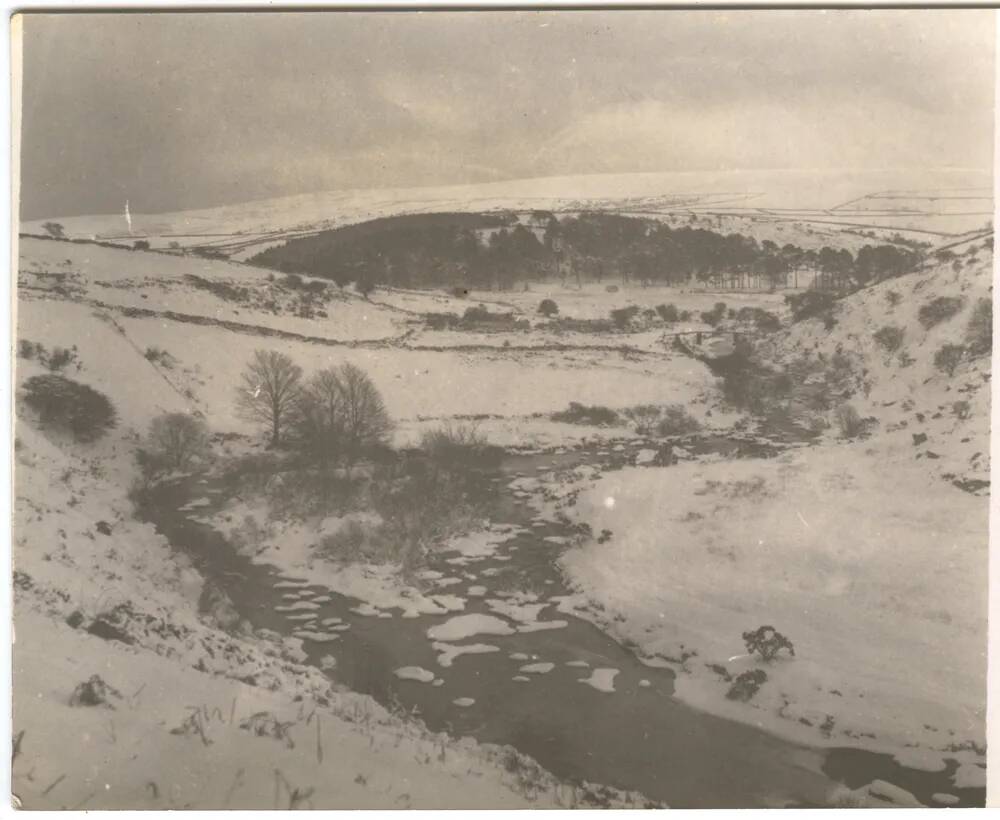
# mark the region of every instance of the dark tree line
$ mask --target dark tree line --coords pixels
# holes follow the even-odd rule
[[[430,214],[383,219],[292,240],[258,254],[251,263],[291,273],[304,273],[346,284],[355,282],[364,293],[381,284],[399,287],[466,287],[506,290],[519,283],[563,275],[568,268],[581,280],[619,279],[647,284],[679,284],[690,280],[705,281],[718,275],[751,274],[773,285],[783,284],[790,272],[802,270],[832,275],[848,287],[859,287],[910,271],[920,258],[917,252],[891,244],[868,245],[856,252],[828,247],[807,250],[790,243],[783,246],[737,233],[725,234],[693,226],[671,227],[655,220],[604,213],[588,213],[560,219],[546,212],[534,212],[529,225],[521,224],[514,214]]]

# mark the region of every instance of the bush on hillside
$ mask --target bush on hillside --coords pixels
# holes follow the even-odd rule
[[[177,470],[185,469],[193,458],[207,447],[208,441],[208,431],[203,419],[184,413],[167,413],[156,417],[151,422],[148,435],[150,450],[161,458],[171,468]]]
[[[541,301],[538,308],[538,313],[547,317],[553,316],[559,314],[559,309],[554,300],[548,298]]]
[[[921,324],[925,329],[929,329],[953,317],[962,309],[965,301],[963,297],[956,297],[940,296],[921,306],[918,312],[918,318]]]
[[[945,344],[935,353],[934,360],[934,365],[949,376],[952,376],[964,357],[965,351],[965,347],[961,345],[949,344]]]
[[[680,313],[675,304],[671,303],[672,304],[663,304],[656,306],[656,311],[664,322],[674,323],[680,320]]]
[[[743,671],[735,678],[726,694],[727,699],[743,702],[747,702],[752,699],[767,680],[766,671],[759,669]]]
[[[980,298],[973,307],[966,333],[966,342],[969,354],[973,356],[989,355],[992,351],[992,301],[988,298]]]
[[[447,423],[440,427],[422,434],[420,447],[438,467],[451,471],[488,468],[498,466],[502,454],[502,450],[489,444],[485,436],[473,425]]]
[[[700,423],[692,416],[686,410],[682,405],[674,404],[663,408],[662,417],[656,427],[656,432],[661,436],[683,435],[698,432],[701,428]]]
[[[757,653],[766,662],[771,662],[781,650],[786,650],[791,656],[795,656],[794,646],[791,641],[773,627],[768,625],[764,625],[753,631],[744,632],[742,636],[747,652],[751,654]]]
[[[818,290],[809,290],[798,294],[786,294],[785,300],[791,312],[793,321],[796,322],[826,314],[832,309],[838,299],[833,292]]]
[[[735,318],[741,321],[753,323],[758,331],[765,333],[771,333],[781,328],[781,322],[777,315],[763,309],[755,307],[743,307],[736,312]]]
[[[850,439],[855,438],[863,434],[866,429],[866,424],[857,411],[850,403],[845,403],[838,406],[834,411],[834,418],[842,437]]]
[[[611,320],[618,329],[625,329],[639,313],[639,307],[633,305],[625,307],[611,310],[610,313]]]
[[[66,429],[77,441],[88,442],[100,438],[117,424],[117,415],[114,407],[108,397],[89,386],[58,375],[51,374],[31,377],[24,384],[24,399],[26,404],[37,413],[42,424]]]
[[[890,353],[897,351],[901,347],[904,336],[904,329],[900,327],[887,325],[876,331],[873,335],[874,340],[885,350]]]
[[[599,426],[606,426],[618,424],[619,420],[618,414],[612,409],[601,406],[588,406],[575,402],[571,402],[567,410],[554,413],[549,417],[554,421],[576,424]]]

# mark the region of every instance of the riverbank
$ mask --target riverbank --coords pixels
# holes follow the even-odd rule
[[[861,442],[794,449],[774,459],[682,464],[667,468],[635,467],[604,473],[581,469],[532,484],[519,483],[543,518],[587,525],[594,536],[562,555],[560,565],[577,595],[563,606],[595,621],[655,664],[667,665],[677,673],[676,696],[693,706],[815,746],[849,746],[893,753],[902,764],[931,771],[943,771],[949,759],[959,762],[955,787],[985,784],[986,533],[987,502],[916,470],[907,454]],[[796,656],[782,655],[770,664],[747,655],[741,633],[771,624],[793,641]],[[726,697],[737,675],[759,669],[768,679],[748,702]]]
[[[137,521],[121,488],[123,461],[112,456],[127,443],[107,441],[98,451],[48,439],[23,421],[18,427],[15,538],[14,755],[12,782],[20,807],[32,809],[323,808],[516,808],[630,804],[617,792],[564,785],[516,750],[432,732],[409,714],[395,714],[368,696],[345,691],[336,681],[336,673],[308,664],[302,639],[248,626],[186,558],[149,524]]]

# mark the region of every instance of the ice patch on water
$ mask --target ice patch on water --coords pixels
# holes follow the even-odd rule
[[[479,643],[463,645],[457,645],[440,642],[434,642],[431,647],[439,653],[437,660],[438,664],[443,667],[450,667],[456,658],[463,655],[480,654],[487,654],[501,651],[498,646]]]
[[[590,666],[589,662],[582,660],[575,660],[564,663],[568,667],[586,668]]]
[[[475,597],[482,597],[486,595],[488,591],[487,587],[479,585],[471,586],[467,589],[467,595]]]
[[[297,630],[292,632],[295,637],[314,642],[323,643],[339,640],[339,635],[321,632],[302,630]]]
[[[541,663],[526,664],[519,669],[520,672],[531,674],[546,674],[554,669],[555,664],[550,662],[539,662]]]
[[[463,708],[471,706],[475,703],[475,699],[468,697],[461,697],[453,700],[453,704]]]
[[[578,679],[580,683],[584,683],[599,691],[609,693],[615,691],[614,684],[614,679],[618,675],[620,670],[612,668],[597,668],[592,671],[591,677],[584,679]]]
[[[280,612],[292,612],[306,610],[316,610],[320,609],[320,606],[311,602],[305,601],[296,601],[296,602],[286,606],[281,606],[275,607],[275,611]]]
[[[508,655],[511,660],[520,661],[526,661],[531,659],[531,656],[525,653],[515,652]]]
[[[424,683],[428,683],[434,681],[435,677],[433,673],[421,667],[415,666],[407,666],[395,670],[394,675],[401,680],[410,680]]]
[[[541,621],[523,624],[517,627],[517,631],[523,633],[529,633],[557,629],[568,627],[568,622],[564,620],[554,620],[552,621]]]
[[[651,686],[651,682],[647,679],[641,679],[638,683],[639,687],[644,688],[648,688]]]
[[[467,614],[454,617],[443,623],[432,627],[427,630],[427,636],[433,640],[456,641],[471,637],[478,634],[493,635],[509,635],[515,633],[507,622],[493,616],[482,614]]]
[[[522,675],[519,675],[512,677],[512,681],[523,682],[529,682],[530,678]]]

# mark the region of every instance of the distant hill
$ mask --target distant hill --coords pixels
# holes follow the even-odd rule
[[[834,236],[849,250],[896,233],[934,243],[941,238],[981,228],[992,216],[991,179],[988,172],[953,170],[868,172],[740,171],[586,175],[517,180],[472,185],[323,192],[172,213],[125,215],[125,201],[121,213],[41,219],[22,223],[19,231],[36,235],[55,229],[72,238],[102,239],[127,244],[146,240],[153,248],[202,249],[240,261],[288,238],[394,215],[426,213],[551,210],[556,212],[609,211],[649,216],[673,223],[694,219],[709,221],[722,232],[742,232],[783,244],[790,241],[805,247],[831,243]]]

